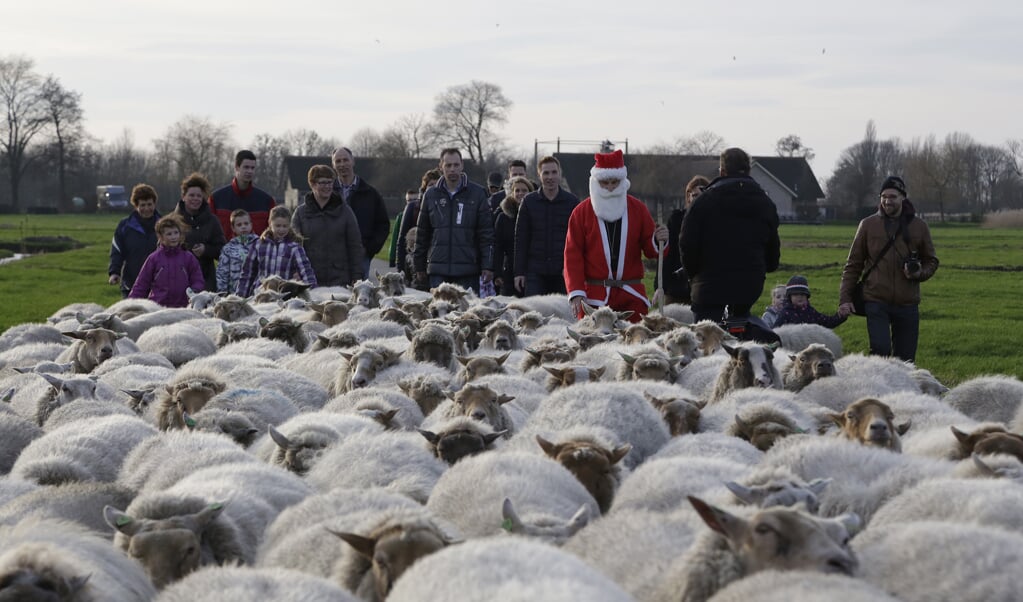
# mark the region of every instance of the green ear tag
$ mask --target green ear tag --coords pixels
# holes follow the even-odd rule
[[[209,506],[210,511],[211,510],[219,510],[223,507],[223,503],[214,503]]]
[[[507,518],[502,522],[501,527],[507,532],[511,533],[513,529],[513,523],[511,519]]]
[[[131,517],[125,515],[121,515],[123,516],[118,517],[115,522],[118,527],[124,526],[134,521]]]
[[[185,425],[191,428],[193,428],[196,426],[196,422],[193,418],[189,416],[184,419]]]

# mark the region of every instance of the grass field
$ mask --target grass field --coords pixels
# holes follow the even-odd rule
[[[1023,354],[1013,330],[1023,305],[1023,229],[982,229],[974,224],[932,225],[932,234],[941,265],[935,277],[923,284],[923,302],[921,306],[921,335],[917,363],[951,385],[980,374],[1003,373],[1023,378]],[[110,239],[120,215],[1,215],[0,220],[0,245],[33,236],[70,236],[86,247],[61,253],[42,254],[0,266],[0,330],[22,322],[40,321],[68,303],[90,301],[107,306],[120,298],[117,288],[107,284]],[[836,310],[840,273],[856,224],[820,226],[781,226],[782,264],[778,272],[768,276],[767,290],[757,306],[762,311],[773,283],[783,283],[795,272],[808,276],[815,308],[828,314]],[[852,317],[836,330],[844,341],[846,352],[866,352],[867,344],[864,318]]]

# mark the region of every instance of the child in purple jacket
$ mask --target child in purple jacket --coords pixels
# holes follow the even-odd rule
[[[199,263],[194,254],[184,249],[181,245],[189,228],[178,214],[172,214],[159,219],[155,225],[158,244],[157,249],[147,257],[129,294],[129,298],[147,298],[166,307],[186,307],[189,300],[187,292],[189,288],[196,292],[203,290],[205,282]]]
[[[301,244],[301,238],[291,227],[291,211],[282,205],[278,205],[271,210],[269,226],[250,250],[243,266],[237,291],[240,296],[248,297],[264,278],[274,275],[287,279],[298,279],[312,287],[317,287],[316,278],[307,255]]]
[[[814,323],[832,329],[846,321],[848,315],[840,312],[832,316],[821,314],[809,304],[810,292],[807,279],[799,274],[790,278],[786,286],[786,300],[774,323],[773,328],[788,324]]]

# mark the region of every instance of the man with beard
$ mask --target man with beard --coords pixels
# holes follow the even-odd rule
[[[592,307],[608,306],[617,311],[632,311],[630,321],[637,322],[647,313],[650,304],[643,283],[644,269],[641,254],[653,259],[659,254],[654,244],[662,245],[669,239],[666,226],[656,226],[645,203],[627,193],[630,186],[622,152],[618,151],[596,154],[589,185],[591,196],[576,206],[569,219],[564,255],[564,278],[569,300],[577,317],[583,317],[583,303]]]
[[[767,272],[778,270],[780,257],[779,220],[775,205],[756,181],[750,176],[751,162],[749,155],[740,148],[730,148],[721,153],[719,164],[719,174],[692,203],[683,220],[679,242],[683,267],[690,280],[692,304],[695,319],[721,322],[727,305],[729,318],[748,318],[751,307],[761,295]]]

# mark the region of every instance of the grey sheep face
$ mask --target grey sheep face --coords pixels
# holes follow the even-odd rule
[[[500,425],[502,421],[500,406],[513,400],[513,397],[497,393],[488,387],[468,385],[455,394],[451,395],[451,399],[457,403],[461,410],[462,415],[492,425],[490,426]]]
[[[271,438],[278,447],[273,457],[273,463],[299,475],[304,475],[319,459],[327,447],[333,442],[321,433],[317,432],[305,432],[295,438],[288,438],[271,425],[268,430]]]
[[[279,316],[269,320],[262,318],[259,321],[260,329],[259,333],[260,337],[283,342],[287,344],[300,353],[305,351],[308,343],[307,337],[301,328],[301,324],[288,317]]]
[[[40,399],[36,412],[36,421],[41,427],[55,410],[78,399],[96,399],[95,395],[97,384],[95,377],[79,377],[63,378],[47,373],[43,373],[39,375],[48,382],[51,388],[49,394]]]
[[[156,587],[161,588],[180,579],[198,568],[201,561],[201,539],[204,531],[221,513],[224,506],[220,503],[213,503],[197,513],[156,520],[146,519],[136,519],[110,506],[104,507],[104,517],[110,526],[126,537],[117,541],[127,554],[141,564]]]
[[[0,575],[0,602],[56,602],[83,599],[79,596],[85,592],[90,575],[66,575],[61,567],[49,565],[33,566],[27,561],[24,566],[13,568]],[[90,600],[91,596],[85,595]]]
[[[139,416],[145,416],[157,396],[157,387],[155,385],[144,389],[126,390],[121,391],[129,396],[128,406]]]
[[[358,346],[360,342],[354,333],[346,331],[334,333],[331,336],[317,335],[317,340],[310,350],[313,351],[330,348],[343,349],[349,349]]]
[[[218,409],[208,409],[193,416],[183,411],[183,421],[188,429],[199,431],[224,434],[243,447],[248,447],[255,439],[259,432],[249,418],[242,414]]]
[[[579,346],[579,350],[587,350],[600,344],[614,341],[618,337],[614,334],[584,333],[580,333],[570,328],[566,328],[568,334]]]
[[[633,355],[618,353],[626,363],[627,370],[620,374],[620,380],[648,380],[665,381],[671,383],[675,382],[677,359],[666,357],[663,353],[650,351]]]
[[[570,366],[562,367],[542,366],[550,375],[547,382],[547,387],[548,391],[552,391],[579,383],[590,382],[599,382],[605,373],[605,367],[591,368],[587,366]]]
[[[348,317],[351,308],[346,302],[335,300],[332,300],[321,303],[313,303],[309,306],[315,313],[314,320],[319,321],[330,327],[344,322]]]
[[[402,392],[414,400],[419,406],[425,417],[433,412],[441,402],[447,399],[446,388],[447,380],[438,375],[426,374],[422,374],[403,378],[397,383]]]
[[[222,320],[229,322],[235,322],[247,316],[255,314],[255,310],[242,298],[233,295],[219,301],[213,308],[213,316]]]
[[[381,293],[386,296],[391,297],[399,296],[405,294],[405,289],[404,276],[399,272],[389,272],[382,275],[377,271],[376,276],[380,286]]]
[[[486,330],[485,337],[490,347],[499,351],[509,351],[517,347],[518,343],[517,334],[514,329],[509,323],[502,321],[498,321],[491,324]]]
[[[361,280],[352,285],[352,294],[349,301],[355,305],[367,308],[374,308],[379,306],[380,294],[380,287],[367,280]]]
[[[460,356],[455,357],[463,367],[460,376],[464,382],[469,382],[486,375],[507,373],[503,365],[508,358],[511,352],[496,357],[482,356],[470,357]]]
[[[863,398],[851,403],[842,414],[831,414],[830,416],[840,429],[843,436],[869,446],[885,448],[895,452],[901,452],[901,441],[900,436],[906,433],[910,427],[910,422],[894,425],[894,413],[888,405],[875,398]]]
[[[216,343],[218,348],[240,341],[257,337],[258,333],[256,324],[247,322],[238,322],[234,323],[226,323],[222,325]]]
[[[777,506],[788,507],[802,506],[809,514],[816,514],[819,510],[819,495],[825,490],[831,479],[815,479],[807,485],[792,479],[774,479],[764,484],[747,487],[733,481],[726,482],[725,486],[744,504],[765,508]]]
[[[395,581],[416,561],[455,542],[431,525],[416,524],[410,525],[388,526],[382,533],[374,533],[364,537],[356,534],[330,531],[350,545],[361,555],[372,563],[371,572],[376,599],[383,600],[387,597]]]
[[[858,567],[858,560],[849,546],[850,534],[860,527],[861,521],[855,514],[846,514],[833,519],[822,519],[797,510],[776,507],[763,510],[747,520],[710,505],[691,495],[688,499],[708,527],[725,537],[747,575],[764,570],[804,570],[854,576]]]
[[[69,332],[62,332],[63,335],[82,342],[77,354],[77,360],[84,372],[90,372],[105,361],[117,354],[116,340],[126,337],[125,333],[112,331],[105,328],[92,328],[92,329]]]
[[[491,448],[494,443],[507,432],[503,430],[495,432],[487,429],[474,428],[470,425],[463,425],[458,428],[448,428],[436,433],[420,429],[419,433],[427,440],[435,456],[450,465],[465,457],[478,454]]]
[[[807,432],[780,415],[766,416],[756,420],[746,421],[736,414],[734,433],[737,436],[749,442],[760,451],[766,451],[781,439],[794,434],[803,434]]]
[[[350,389],[365,388],[374,380],[379,372],[398,363],[399,358],[398,354],[388,349],[372,347],[363,347],[353,354],[344,352],[340,353],[349,363],[348,385]]]
[[[556,546],[561,545],[590,522],[589,510],[586,505],[581,506],[577,512],[567,520],[546,516],[537,517],[526,521],[518,515],[511,500],[507,498],[503,501],[502,510],[503,521],[500,527],[508,533],[534,537]]]
[[[547,456],[556,461],[570,471],[595,499],[602,514],[610,510],[619,482],[619,474],[615,467],[629,452],[632,447],[629,443],[613,449],[607,449],[589,440],[571,440],[555,444],[538,435],[536,440]]]

